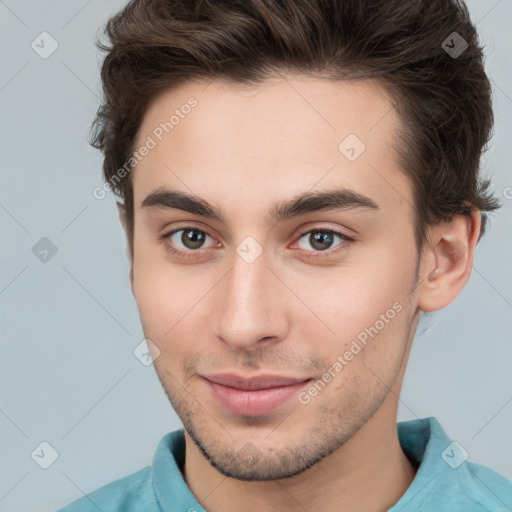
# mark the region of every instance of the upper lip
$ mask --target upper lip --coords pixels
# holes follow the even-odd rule
[[[217,374],[203,375],[203,378],[212,382],[225,386],[243,390],[250,390],[252,391],[292,385],[310,380],[309,378],[296,378],[269,374],[249,377],[245,377],[234,374]]]

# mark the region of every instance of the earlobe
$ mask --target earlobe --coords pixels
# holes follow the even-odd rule
[[[421,281],[418,299],[418,305],[420,309],[426,312],[436,311],[445,307],[457,297],[468,281],[472,268],[474,251],[480,231],[480,212],[476,211],[468,215],[457,215],[449,223],[441,225],[435,229],[430,241],[430,257],[424,259],[430,267],[425,268],[423,275],[428,276]]]

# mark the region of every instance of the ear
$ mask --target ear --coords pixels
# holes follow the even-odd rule
[[[127,239],[130,235],[127,228],[126,211],[124,204],[116,201],[117,206],[119,215],[119,218]],[[133,295],[133,263],[132,258],[128,250],[128,255],[130,262],[130,270],[129,274],[130,284],[132,291]]]
[[[460,293],[466,284],[471,273],[475,248],[479,237],[481,226],[481,218],[480,211],[475,211],[467,215],[455,215],[450,222],[443,222],[437,225],[429,231],[428,241],[424,250],[418,297],[418,307],[425,312],[440,310],[450,304]]]

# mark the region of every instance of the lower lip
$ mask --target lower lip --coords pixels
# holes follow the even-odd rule
[[[300,392],[307,384],[310,380],[291,385],[282,386],[259,390],[251,391],[238,389],[229,387],[206,380],[213,395],[221,405],[232,413],[237,415],[252,416],[260,416],[268,414],[274,411]]]

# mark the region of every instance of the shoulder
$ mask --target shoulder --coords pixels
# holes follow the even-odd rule
[[[182,429],[164,435],[158,443],[151,466],[146,467],[124,477],[111,482],[85,495],[56,512],[90,512],[94,510],[101,510],[101,512],[161,512],[159,502],[163,501],[176,504],[180,499],[190,502],[194,501],[187,494],[187,489],[178,465],[184,458],[185,449],[184,434]]]
[[[460,488],[469,502],[479,506],[476,510],[499,512],[509,512],[512,508],[512,482],[492,469],[477,463],[471,462],[465,462],[461,467],[462,471],[457,474],[457,480]]]
[[[146,510],[149,512],[160,511],[154,497],[152,486],[151,467],[148,466],[134,473],[109,483],[69,504],[56,512],[88,512],[91,510],[102,510],[102,512],[133,512],[142,510]]]
[[[434,477],[432,493],[427,501],[428,505],[435,505],[440,510],[454,512],[462,511],[479,512],[510,512],[512,503],[512,483],[504,477],[493,470],[482,465],[466,461],[458,469],[441,472]]]
[[[512,482],[490,468],[468,460],[468,452],[459,444],[448,436],[435,417],[429,417],[398,424],[398,432],[402,448],[409,457],[419,463],[417,474],[411,485],[399,501],[391,510],[405,512],[416,510],[435,510],[439,512],[512,512]]]

